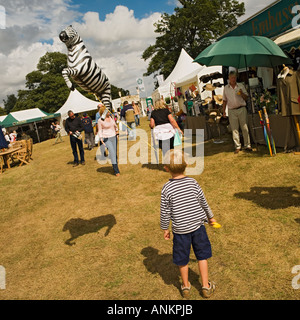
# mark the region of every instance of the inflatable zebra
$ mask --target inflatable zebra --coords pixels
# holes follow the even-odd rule
[[[70,77],[83,89],[88,92],[94,94],[99,97],[108,110],[111,110],[111,86],[107,77],[98,65],[94,61],[88,51],[80,36],[72,26],[69,26],[63,31],[59,35],[61,41],[66,44],[68,51],[68,68],[65,68],[62,73],[68,87],[73,91],[74,87],[69,78]]]

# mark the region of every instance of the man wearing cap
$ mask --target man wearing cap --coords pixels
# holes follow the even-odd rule
[[[249,130],[247,122],[247,107],[248,94],[243,84],[237,83],[237,74],[234,72],[230,72],[229,77],[229,84],[224,87],[223,102],[223,117],[226,117],[226,107],[228,106],[229,119],[233,135],[233,138],[235,146],[235,154],[237,154],[241,151],[242,147],[240,140],[239,130],[241,126],[244,140],[245,151],[250,152],[252,151]]]

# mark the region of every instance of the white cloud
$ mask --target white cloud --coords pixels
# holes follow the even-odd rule
[[[275,2],[275,0],[245,0],[241,1],[241,0],[238,2],[244,2],[245,4],[245,8],[246,10],[245,15],[240,18],[239,17],[239,22],[243,22],[244,21],[255,14],[262,10],[271,4]]]
[[[122,6],[117,6],[114,12],[106,15],[105,20],[101,21],[98,13],[93,12],[89,12],[84,15],[82,23],[75,23],[74,26],[81,36],[86,44],[90,53],[97,62],[102,67],[112,83],[125,89],[129,89],[133,93],[135,93],[136,83],[136,79],[142,76],[146,71],[148,63],[142,60],[142,53],[149,45],[155,42],[156,36],[154,29],[154,23],[158,21],[161,17],[161,13],[155,13],[143,19],[136,19],[134,15],[134,11]],[[146,82],[148,94],[151,94],[153,87],[153,80],[151,76]]]
[[[135,18],[134,11],[122,6],[117,6],[114,12],[106,15],[105,20],[101,21],[98,13],[92,12],[81,15],[76,8],[72,7],[69,0],[40,1],[36,0],[2,0],[7,13],[7,30],[0,30],[0,41],[6,45],[0,47],[0,72],[1,76],[0,87],[0,106],[8,94],[17,93],[17,89],[23,89],[25,84],[25,76],[36,68],[39,58],[47,52],[59,51],[66,53],[66,47],[58,40],[58,33],[71,23],[79,32],[96,62],[103,68],[113,84],[135,93],[136,81],[147,69],[147,63],[141,59],[143,51],[155,41],[154,24],[160,17],[161,13],[155,13],[143,19]],[[151,94],[153,87],[153,80],[146,79],[146,83],[150,83],[149,94]]]

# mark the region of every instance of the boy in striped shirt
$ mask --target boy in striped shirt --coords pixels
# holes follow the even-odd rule
[[[173,261],[179,268],[183,284],[181,287],[183,297],[188,299],[191,288],[188,278],[189,267],[188,266],[191,246],[192,246],[198,262],[202,283],[202,293],[203,297],[208,298],[212,295],[215,289],[214,283],[210,282],[208,278],[208,259],[212,257],[211,245],[206,232],[205,223],[208,222],[212,226],[216,221],[202,190],[197,181],[184,175],[187,165],[182,151],[171,150],[167,157],[165,170],[171,174],[172,178],[163,188],[161,194],[161,215],[160,219],[161,229],[164,230],[164,236],[165,240],[170,240],[169,224],[172,220],[173,242]]]

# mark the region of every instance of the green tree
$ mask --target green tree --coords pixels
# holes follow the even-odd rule
[[[8,114],[13,110],[15,106],[17,101],[17,97],[13,94],[9,95],[8,95],[6,100],[3,100],[4,104],[4,108],[6,113]]]
[[[3,116],[7,114],[4,108],[0,107],[0,116]]]
[[[123,97],[126,96],[130,95],[130,92],[127,90],[125,90],[121,88],[115,87],[117,86],[112,85],[111,88],[111,92],[113,101],[115,99],[116,99],[120,98],[119,93],[120,91]]]
[[[194,59],[207,47],[214,41],[228,30],[237,24],[237,18],[241,16],[245,13],[245,4],[235,0],[179,0],[181,6],[176,8],[174,14],[171,15],[164,13],[160,21],[155,24],[155,31],[158,35],[155,44],[148,47],[144,52],[142,57],[145,61],[150,60],[147,71],[144,76],[163,74],[167,78],[173,70],[183,47]]]

